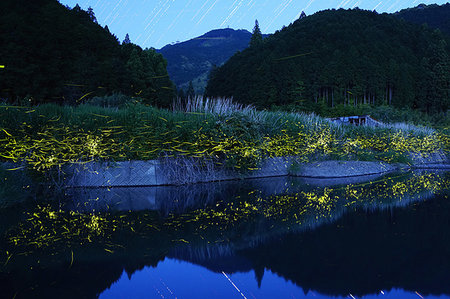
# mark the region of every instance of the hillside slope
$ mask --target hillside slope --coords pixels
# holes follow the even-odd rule
[[[121,45],[115,36],[96,22],[95,14],[92,10],[84,11],[78,5],[73,8],[65,7],[56,0],[1,0],[0,5],[0,64],[5,66],[0,72],[0,99],[12,102],[23,101],[24,98],[30,99],[32,103],[53,102],[64,103],[79,103],[93,96],[119,92],[132,96],[140,95],[149,104],[165,106],[172,102],[173,88],[167,74],[166,63],[161,55],[151,49],[143,50],[132,43]]]
[[[334,106],[338,104],[352,105],[363,104],[385,104],[401,107],[419,108],[427,112],[446,111],[449,107],[449,97],[450,52],[444,36],[438,32],[396,18],[390,15],[356,9],[352,10],[339,9],[322,11],[297,21],[266,39],[264,43],[258,47],[251,47],[235,55],[222,66],[213,72],[207,86],[206,95],[215,97],[219,96],[232,97],[239,102],[264,107],[293,105],[300,110],[314,110],[321,105]]]
[[[197,93],[202,94],[206,86],[208,74],[213,66],[220,66],[234,54],[248,47],[251,36],[251,33],[246,30],[219,29],[208,32],[203,35],[187,41],[171,45],[168,45],[156,51],[161,53],[168,62],[167,69],[171,79],[179,88],[187,89],[189,82],[193,80],[193,85]]]
[[[435,4],[429,5],[421,4],[417,6],[412,8],[404,9],[394,14],[394,16],[401,18],[407,21],[421,25],[422,24],[426,24],[432,28],[439,29],[450,36],[450,4],[448,1],[446,4],[440,5]]]

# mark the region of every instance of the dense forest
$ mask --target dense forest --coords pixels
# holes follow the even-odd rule
[[[259,107],[293,107],[299,110],[319,111],[321,107],[333,107],[337,105],[386,104],[394,107],[419,109],[428,113],[443,112],[449,110],[450,52],[450,37],[429,27],[445,25],[445,18],[432,18],[431,15],[440,16],[450,5],[441,6],[421,6],[399,12],[395,16],[360,10],[326,10],[300,19],[263,40],[259,30],[250,37],[248,32],[229,29],[212,31],[188,42],[166,47],[164,56],[188,56],[188,62],[175,64],[180,68],[170,74],[179,84],[188,73],[201,81],[206,79],[207,69],[217,63],[212,57],[221,58],[219,65],[231,56],[238,44],[242,52],[238,52],[225,64],[212,70],[205,95],[232,97],[239,102],[254,104]],[[176,89],[169,77],[167,61],[154,49],[143,49],[132,43],[128,36],[121,42],[105,27],[99,25],[91,8],[84,10],[77,5],[73,8],[63,6],[56,0],[5,0],[0,2],[0,66],[0,102],[35,104],[53,102],[64,104],[79,104],[95,96],[111,95],[116,92],[131,97],[137,97],[147,104],[166,107],[172,103]],[[206,50],[191,56],[180,53],[180,45]],[[401,18],[421,23],[423,14],[430,26],[410,24]],[[222,48],[222,56],[217,56],[217,48]],[[191,83],[188,94],[195,93]],[[189,70],[192,64],[198,66]],[[244,50],[250,41],[251,46]]]
[[[206,92],[207,96],[220,96],[231,97],[242,103],[253,104],[258,107],[293,106],[297,109],[315,111],[322,106],[370,104],[374,105],[385,104],[393,107],[418,109],[430,113],[448,111],[450,102],[449,88],[450,82],[450,53],[449,40],[438,30],[430,29],[426,26],[415,25],[390,15],[356,9],[352,10],[324,10],[308,17],[301,18],[269,37],[234,55],[227,63],[211,72]]]
[[[80,103],[92,96],[99,96],[119,92],[128,96],[139,97],[145,103],[161,106],[167,106],[173,101],[174,87],[168,76],[165,59],[153,49],[142,49],[136,45],[132,44],[128,36],[122,43],[106,28],[99,25],[91,8],[86,11],[81,9],[78,5],[71,9],[62,5],[56,0],[1,0],[0,5],[0,65],[6,66],[0,70],[0,100],[15,103],[30,102],[34,104],[49,102],[72,104]]]
[[[415,7],[401,10],[393,15],[397,17],[401,18],[407,21],[421,25],[426,24],[432,28],[436,28],[440,29],[444,33],[450,35],[450,3],[446,2],[448,3],[441,5],[433,4],[429,5],[421,4]]]

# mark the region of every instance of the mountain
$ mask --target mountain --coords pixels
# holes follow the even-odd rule
[[[422,24],[426,24],[432,28],[439,29],[450,36],[450,4],[448,1],[446,4],[440,5],[435,4],[429,5],[421,4],[416,7],[412,8],[404,9],[394,14],[394,16],[401,18],[407,21],[421,25]]]
[[[147,103],[166,107],[171,103],[174,92],[173,85],[169,79],[163,57],[152,49],[143,50],[138,46],[131,43],[120,44],[115,36],[98,24],[92,9],[83,10],[77,5],[73,8],[64,6],[56,0],[1,0],[0,5],[0,64],[6,66],[0,70],[0,99],[10,102],[22,102],[24,98],[35,104],[46,102],[54,102],[75,104],[94,96],[119,92],[129,96],[139,96]]]
[[[399,19],[390,15],[357,9],[351,10],[338,9],[322,11],[298,20],[268,38],[258,47],[250,47],[234,55],[223,65],[212,72],[206,90],[206,95],[212,97],[233,97],[236,101],[246,104],[253,104],[259,107],[284,106],[290,105],[299,110],[311,110],[316,111],[322,107],[341,105],[371,104],[376,105],[386,104],[398,107],[418,108],[429,113],[445,111],[450,107],[449,85],[450,79],[450,48],[445,38],[440,32]]]
[[[220,66],[234,54],[238,51],[241,51],[248,47],[252,33],[246,30],[218,29],[209,32],[203,35],[184,42],[166,46],[156,51],[162,54],[168,63],[167,69],[171,79],[178,87],[186,90],[191,80],[197,94],[202,94],[206,85],[208,74],[213,66]]]

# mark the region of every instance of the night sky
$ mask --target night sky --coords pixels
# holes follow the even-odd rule
[[[256,18],[258,20],[263,33],[272,33],[296,20],[303,10],[308,15],[320,10],[335,8],[352,8],[357,7],[371,10],[375,9],[379,12],[394,12],[407,7],[413,7],[421,3],[428,4],[443,4],[447,2],[443,0],[396,0],[390,1],[368,0],[245,0],[118,0],[60,0],[62,4],[72,7],[78,3],[84,10],[91,6],[94,10],[98,21],[102,26],[108,25],[109,29],[122,41],[128,32],[132,42],[144,48],[160,48],[167,44],[179,41],[184,41],[203,34],[211,30],[221,28],[245,29],[252,31]]]

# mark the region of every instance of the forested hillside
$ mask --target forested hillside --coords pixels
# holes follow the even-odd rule
[[[293,105],[300,110],[315,110],[321,106],[372,104],[376,105],[385,104],[403,108],[418,108],[429,113],[449,110],[450,55],[449,44],[440,32],[407,22],[390,15],[356,9],[352,10],[322,10],[311,16],[300,19],[256,45],[236,54],[226,63],[213,72],[207,86],[207,95],[232,97],[239,102],[264,107]]]
[[[90,9],[84,11],[78,5],[71,9],[62,5],[57,0],[1,0],[0,5],[0,65],[6,66],[0,70],[0,99],[10,102],[28,101],[32,103],[54,102],[74,104],[82,102],[90,97],[118,92],[131,96],[139,96],[147,103],[167,107],[172,101],[174,87],[167,75],[166,62],[154,49],[143,50],[138,46],[127,41],[121,45],[117,38],[105,28],[97,24],[94,12]]]
[[[440,5],[435,4],[429,5],[421,4],[416,7],[404,9],[394,14],[394,16],[398,17],[410,22],[415,23],[420,25],[425,24],[432,28],[439,29],[450,36],[450,4],[448,1],[446,4]]]
[[[167,69],[171,79],[176,84],[178,88],[187,89],[191,80],[196,93],[203,94],[207,81],[208,74],[214,66],[220,66],[234,54],[248,47],[250,40],[252,34],[246,30],[220,29],[209,31],[203,35],[184,42],[166,46],[157,51],[162,54],[168,62]]]

